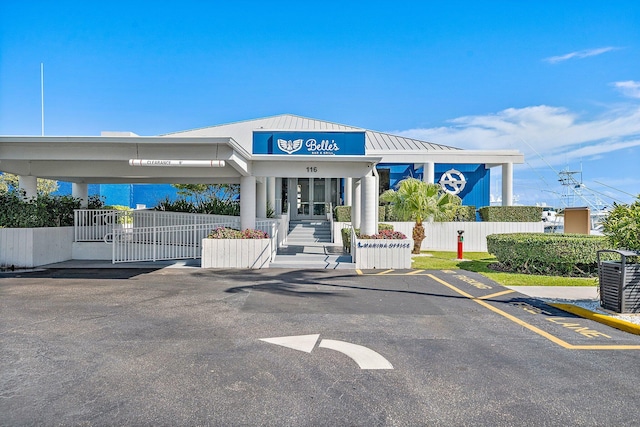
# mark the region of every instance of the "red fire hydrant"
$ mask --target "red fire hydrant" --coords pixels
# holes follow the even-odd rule
[[[459,230],[457,231],[458,235],[457,254],[457,259],[462,261],[463,257],[463,238],[464,230]]]

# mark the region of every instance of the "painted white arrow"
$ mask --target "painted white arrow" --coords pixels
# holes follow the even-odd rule
[[[313,335],[307,335],[293,336],[259,339],[262,341],[309,353],[312,351],[320,335],[318,333]]]
[[[363,346],[342,341],[322,339],[318,347],[325,348],[334,350],[342,353],[349,357],[357,363],[361,369],[394,369],[391,363],[380,354],[368,348]],[[290,336],[283,337],[265,338],[259,340],[266,342],[309,353],[312,351],[320,335],[314,334],[312,335]]]

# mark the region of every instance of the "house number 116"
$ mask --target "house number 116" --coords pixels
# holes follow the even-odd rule
[[[308,166],[310,167],[306,167],[307,172],[310,173],[314,173],[318,171],[317,167],[315,166]]]

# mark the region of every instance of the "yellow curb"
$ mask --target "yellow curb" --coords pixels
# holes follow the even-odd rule
[[[548,303],[549,305],[572,314],[598,322],[623,331],[640,336],[640,325],[611,317],[606,315],[593,312],[584,308],[569,304],[552,303]]]

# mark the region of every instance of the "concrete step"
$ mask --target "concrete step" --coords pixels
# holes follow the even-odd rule
[[[307,269],[355,269],[355,264],[351,262],[351,255],[342,253],[341,247],[316,243],[310,244],[303,243],[298,245],[293,244],[289,240],[287,246],[279,249],[274,261],[270,264],[270,268]]]
[[[340,256],[326,255],[316,256],[318,255],[300,254],[298,255],[277,255],[274,262],[270,264],[269,268],[311,269],[355,269],[355,263],[351,263],[351,257],[342,255]]]
[[[295,263],[279,262],[277,261],[270,264],[269,268],[284,269],[323,269],[348,269],[355,270],[355,263],[319,263],[315,264]]]
[[[309,243],[331,243],[331,235],[330,222],[322,221],[291,221],[290,224],[287,239],[288,244],[299,245],[303,245]]]

